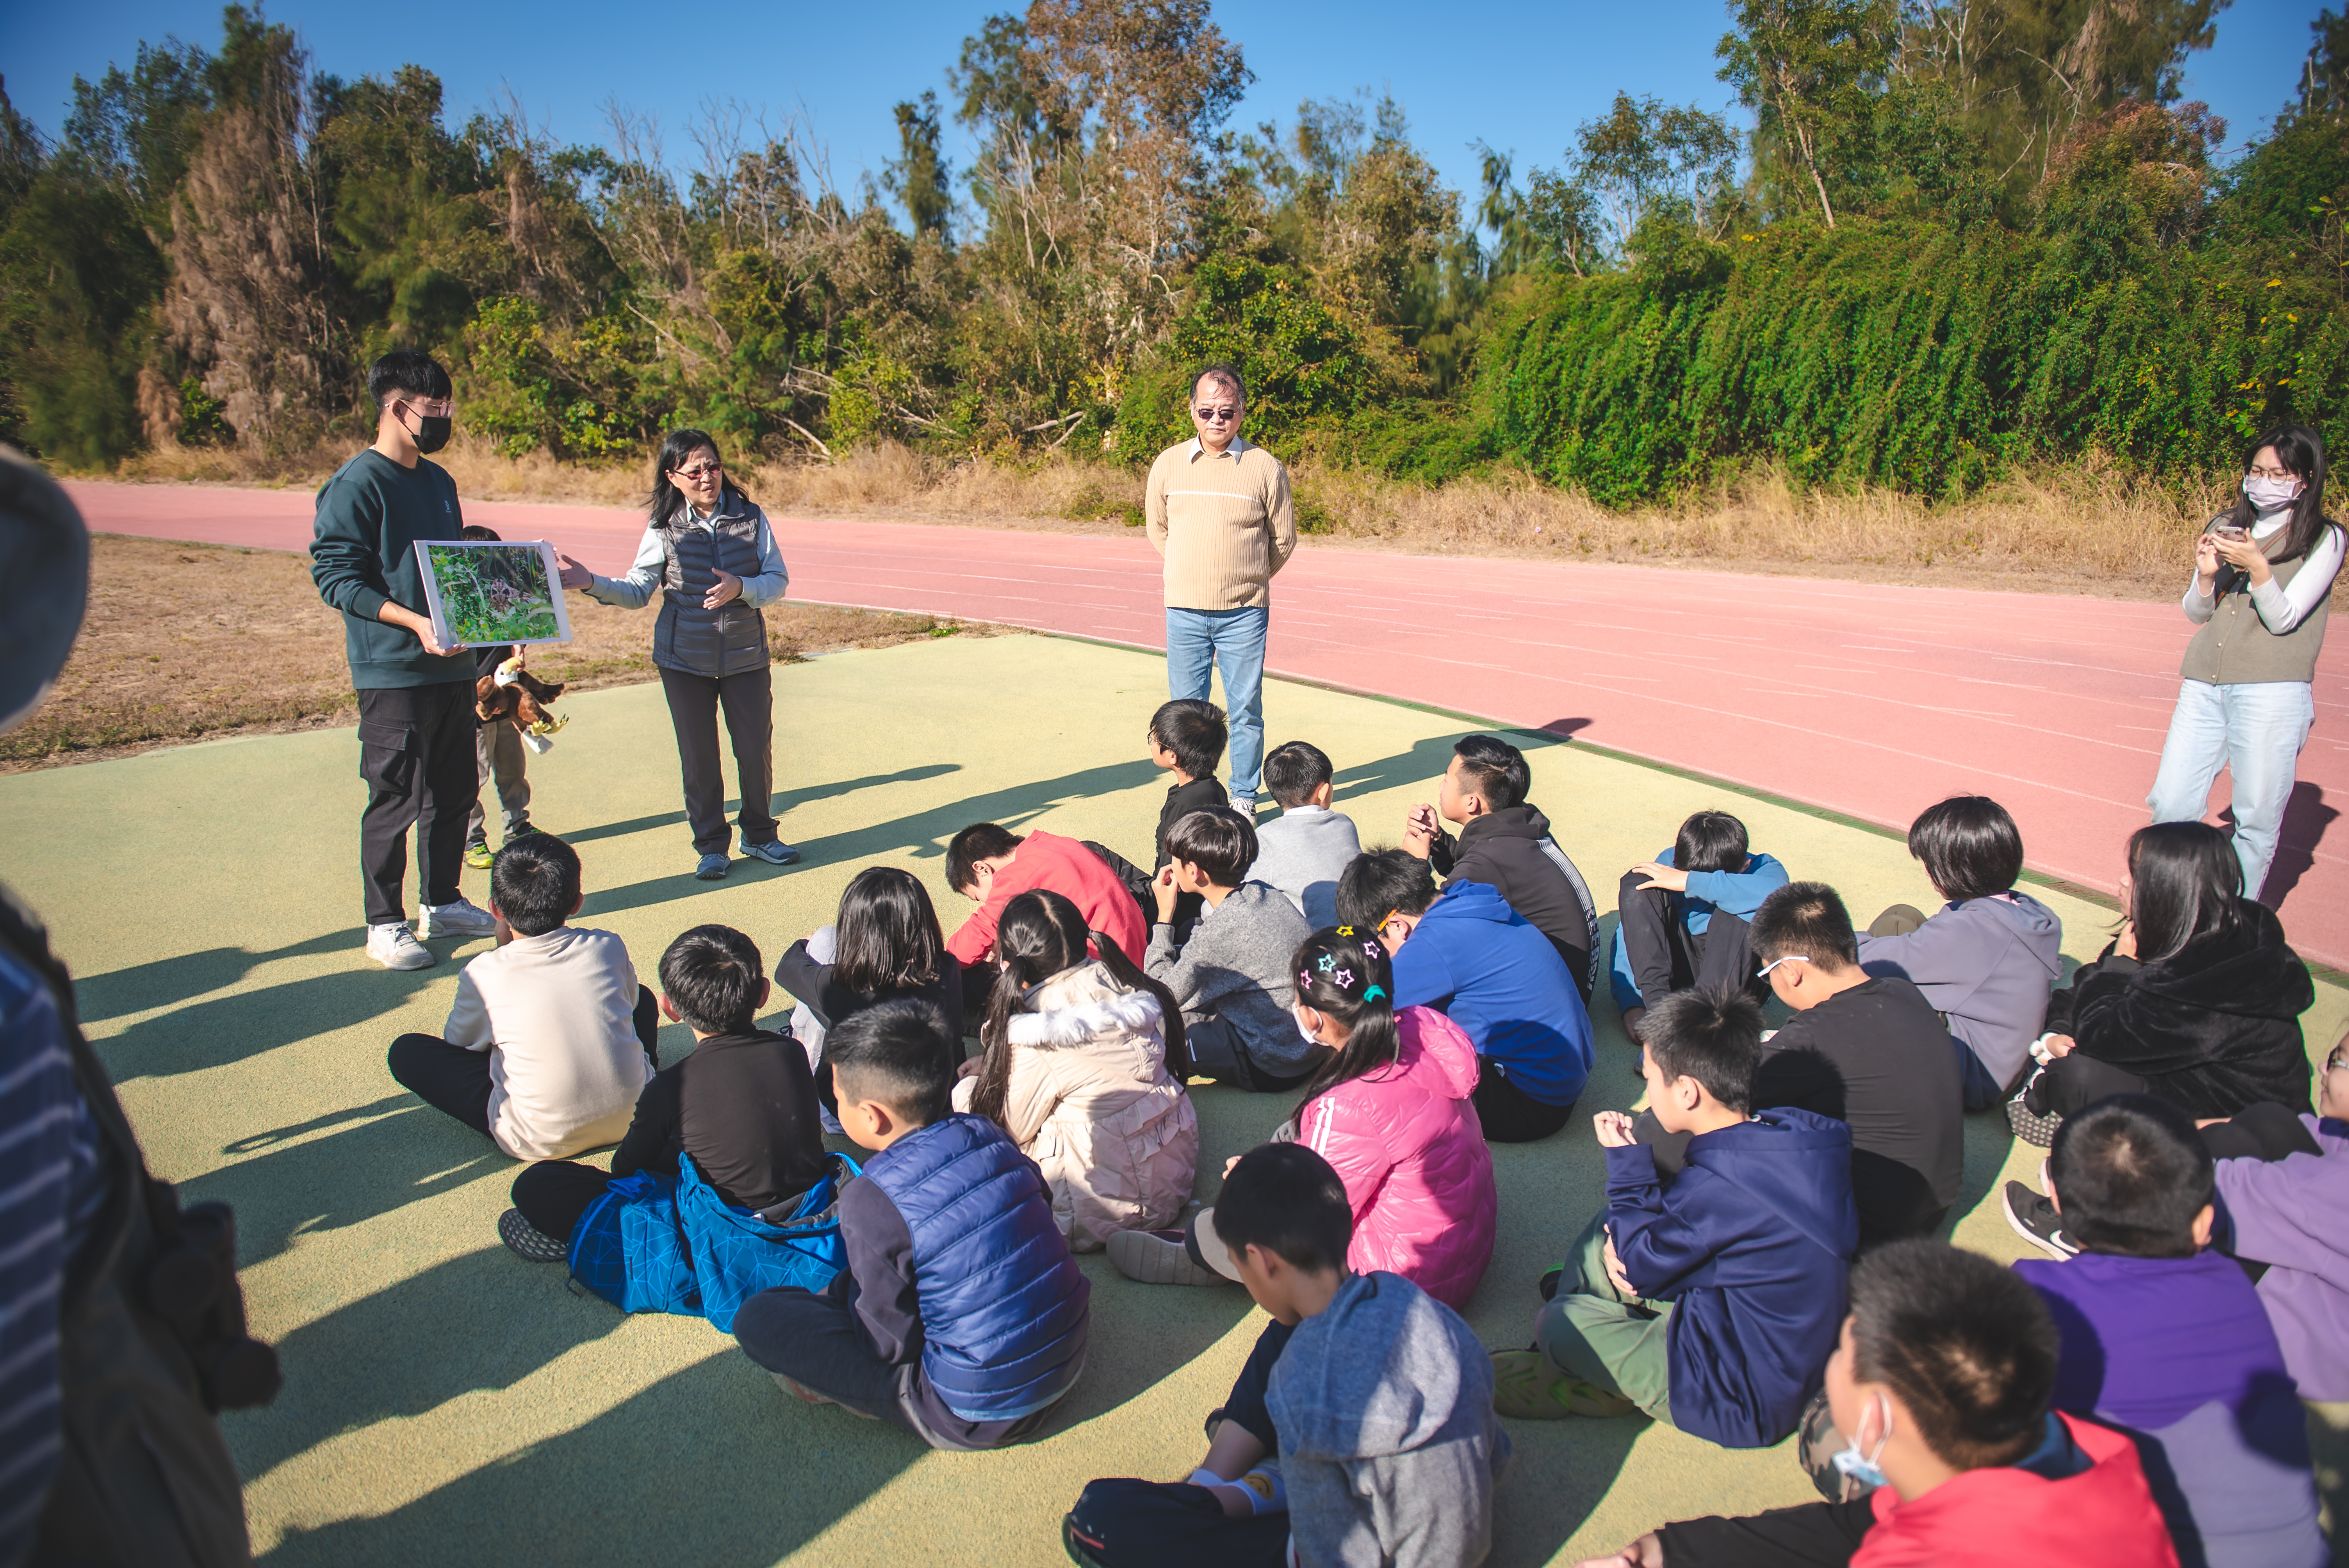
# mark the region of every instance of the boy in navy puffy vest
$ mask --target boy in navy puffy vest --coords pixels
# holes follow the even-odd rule
[[[953,1047],[944,1014],[929,1001],[906,1000],[872,1007],[843,1023],[827,1040],[841,1120],[853,1140],[872,1152],[861,1176],[843,1188],[837,1209],[848,1266],[822,1295],[793,1287],[765,1291],[743,1305],[733,1329],[745,1352],[797,1398],[894,1421],[936,1449],[983,1450],[1033,1437],[1081,1374],[1088,1334],[1090,1286],[1068,1252],[1038,1169],[992,1121],[950,1111]]]

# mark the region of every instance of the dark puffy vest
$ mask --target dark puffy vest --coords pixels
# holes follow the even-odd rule
[[[770,661],[761,612],[738,598],[713,611],[701,606],[720,569],[742,579],[759,574],[761,563],[756,537],[761,515],[730,490],[725,491],[713,533],[691,522],[682,506],[672,522],[651,524],[665,546],[664,598],[655,632],[653,654],[657,665],[702,676],[722,677],[753,671]]]
[[[863,1171],[895,1203],[910,1233],[924,1332],[923,1371],[947,1408],[968,1421],[1010,1420],[1042,1408],[1064,1394],[1081,1372],[1088,1335],[1090,1289],[1054,1220],[1048,1193],[1037,1167],[993,1121],[960,1113],[916,1130],[872,1158]]]

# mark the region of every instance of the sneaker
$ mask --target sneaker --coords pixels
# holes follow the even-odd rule
[[[463,854],[463,861],[466,865],[474,869],[490,870],[494,864],[494,853],[484,841],[472,841],[466,845]]]
[[[864,1418],[876,1420],[880,1418],[868,1412],[840,1405],[839,1401],[811,1389],[781,1372],[771,1372],[771,1376],[781,1388],[796,1398],[812,1407],[836,1406]]]
[[[701,881],[715,881],[724,879],[728,873],[730,863],[729,857],[722,852],[713,852],[700,856],[694,876]]]
[[[1235,792],[1229,796],[1228,800],[1230,807],[1245,815],[1254,816],[1257,809],[1257,798],[1252,795],[1247,795]]]
[[[801,858],[800,851],[779,839],[761,844],[742,843],[741,850],[745,855],[773,865],[783,866],[797,863]]]
[[[370,927],[366,946],[367,954],[388,968],[397,971],[411,971],[431,966],[438,962],[437,957],[419,944],[404,922]]]
[[[1583,1380],[1552,1372],[1538,1350],[1495,1352],[1492,1357],[1495,1385],[1495,1408],[1497,1414],[1516,1418],[1553,1419],[1574,1416],[1606,1418],[1637,1414],[1640,1408],[1629,1399]]]
[[[536,1229],[517,1209],[510,1208],[499,1219],[497,1228],[501,1241],[520,1258],[534,1262],[564,1262],[567,1260],[568,1249],[565,1243]]]
[[[1125,1276],[1144,1284],[1218,1286],[1233,1283],[1213,1270],[1203,1267],[1191,1259],[1181,1232],[1120,1231],[1110,1236],[1105,1248],[1112,1264]]]
[[[2002,1207],[2008,1223],[2023,1239],[2059,1260],[2075,1257],[2080,1250],[2064,1236],[2059,1213],[2051,1199],[2033,1191],[2022,1181],[2011,1180],[2004,1184]]]
[[[503,843],[509,845],[523,838],[541,832],[533,823],[526,820],[511,827],[504,835]]]
[[[421,938],[453,937],[465,938],[493,935],[496,929],[496,919],[484,910],[461,897],[451,903],[437,906],[426,905],[421,908],[418,934]]]

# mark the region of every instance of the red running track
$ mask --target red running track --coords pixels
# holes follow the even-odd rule
[[[2083,598],[1741,576],[1625,566],[1316,550],[1309,541],[1278,582],[1268,668],[1575,737],[1895,828],[1951,792],[1992,793],[2015,812],[2037,870],[2111,892],[2126,836],[2139,824],[2175,696],[2188,625],[2173,606]],[[780,521],[794,598],[958,616],[1162,648],[1158,560],[1143,539],[874,522]],[[2349,646],[2337,638],[2319,665],[2315,720],[2269,887],[2297,947],[2319,962],[2349,968],[2349,851],[2326,831],[2349,785]],[[276,549],[306,549],[314,502],[303,492],[72,483],[68,487],[95,531]],[[472,502],[467,515],[513,538],[546,537],[608,575],[626,569],[643,530],[640,516],[621,510]],[[1561,821],[1605,803],[1544,802]]]

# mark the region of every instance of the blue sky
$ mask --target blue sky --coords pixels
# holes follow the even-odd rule
[[[379,7],[313,0],[274,0],[268,16],[295,26],[322,69],[349,77],[419,62],[441,77],[453,119],[512,90],[535,121],[566,142],[601,139],[607,100],[659,115],[673,160],[691,151],[684,129],[705,98],[734,98],[780,117],[802,109],[827,147],[838,185],[879,169],[896,149],[892,104],[934,88],[988,10],[1013,8],[1009,0],[891,0],[890,4],[805,7],[709,0],[677,10],[585,0],[558,6],[506,0]],[[1617,89],[1730,108],[1712,53],[1728,18],[1720,0],[1650,0],[1649,4],[1403,5],[1392,0],[1295,0],[1286,4],[1218,6],[1217,22],[1241,44],[1257,77],[1237,120],[1288,119],[1299,99],[1387,90],[1405,106],[1416,140],[1454,186],[1474,191],[1477,139],[1516,155],[1517,170],[1558,162],[1577,124],[1602,112]],[[129,64],[140,40],[171,35],[212,47],[218,40],[219,6],[192,0],[90,0],[76,6],[0,4],[0,73],[13,103],[51,135],[62,126],[76,73],[95,79],[110,61]],[[2230,144],[2261,133],[2290,92],[2322,0],[2238,0],[2219,17],[2216,46],[2189,62],[2186,96],[2203,98],[2229,120]]]

